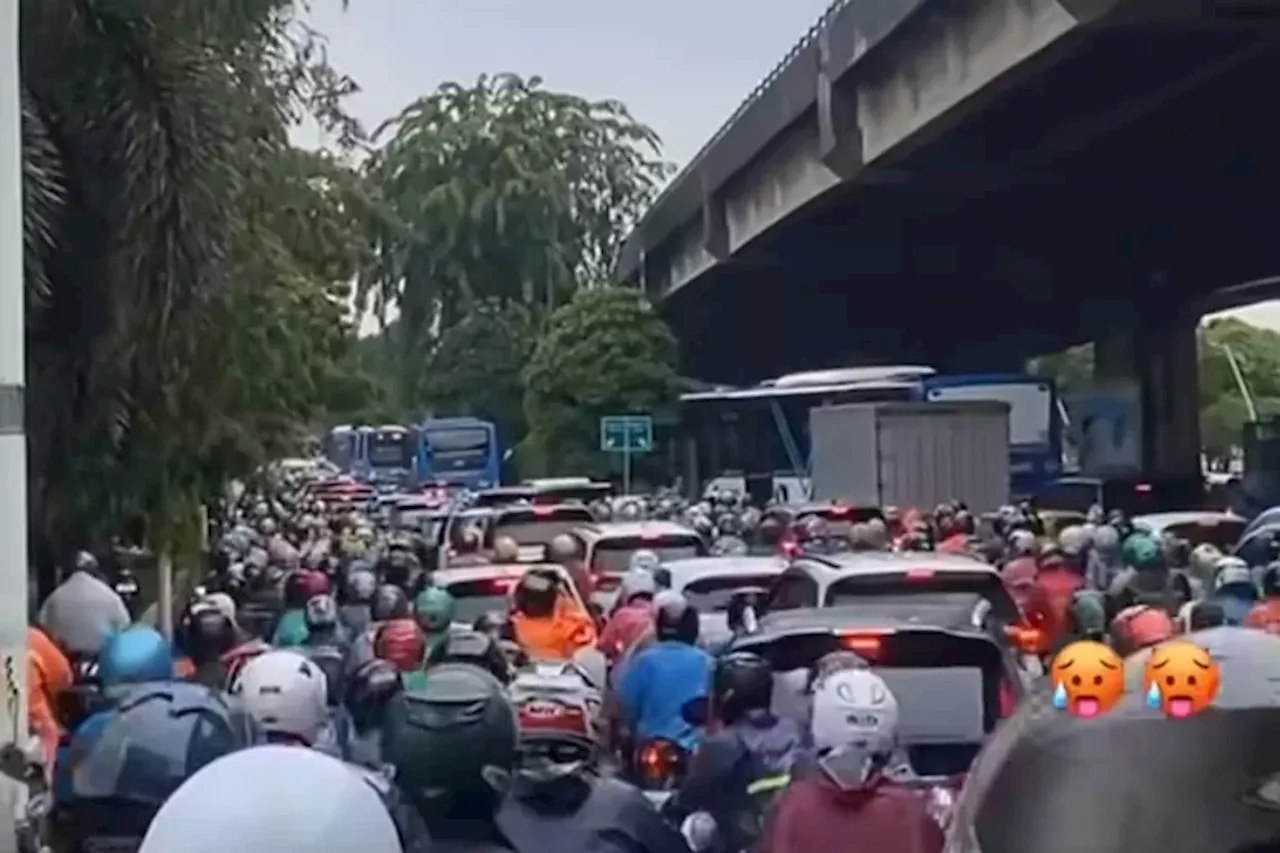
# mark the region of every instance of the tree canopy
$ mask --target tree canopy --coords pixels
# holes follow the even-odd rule
[[[1243,424],[1250,420],[1249,406],[1230,361],[1234,358],[1250,398],[1260,417],[1280,415],[1280,333],[1253,325],[1236,318],[1215,318],[1202,325],[1198,334],[1199,393],[1202,444],[1211,456],[1225,456],[1241,444]],[[1093,380],[1093,348],[1086,344],[1037,360],[1036,370],[1055,378],[1061,390],[1066,391],[1087,387]]]
[[[550,316],[524,373],[524,409],[531,431],[520,453],[521,467],[537,473],[600,475],[609,472],[610,462],[599,450],[599,419],[604,416],[632,413],[655,414],[667,409],[674,400],[677,380],[675,370],[676,348],[673,335],[638,291],[614,287],[582,290]]]
[[[198,540],[199,503],[267,458],[289,451],[342,387],[363,382],[355,373],[348,283],[366,263],[365,223],[381,208],[342,156],[300,151],[289,143],[289,127],[309,116],[335,140],[339,151],[359,138],[360,128],[340,108],[356,85],[327,65],[319,37],[297,24],[293,0],[246,0],[225,4],[186,0],[55,0],[21,5],[25,257],[28,306],[28,417],[33,545],[44,562],[66,547],[102,546],[127,529],[161,550]]]
[[[417,398],[424,389],[457,386],[458,379],[421,380],[424,364],[439,372],[450,365],[430,355],[451,329],[485,302],[518,302],[542,314],[567,300],[582,283],[602,280],[609,274],[626,231],[652,198],[669,168],[659,159],[657,137],[615,101],[590,102],[578,96],[546,90],[539,77],[483,76],[472,86],[449,82],[413,103],[374,134],[381,143],[367,162],[366,173],[398,218],[378,224],[371,236],[373,259],[361,275],[361,295],[376,311],[392,305],[399,310],[397,374],[392,386],[406,410],[436,401]]]

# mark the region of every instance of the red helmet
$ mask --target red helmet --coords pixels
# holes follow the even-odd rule
[[[414,618],[396,618],[387,621],[378,629],[374,639],[374,652],[376,656],[391,663],[401,672],[409,672],[422,667],[426,653],[426,637]]]
[[[330,590],[330,581],[328,575],[323,572],[315,570],[304,570],[299,573],[299,590],[304,593],[307,599],[328,594]]]

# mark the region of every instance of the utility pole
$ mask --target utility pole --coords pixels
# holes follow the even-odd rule
[[[0,666],[4,681],[3,714],[0,718],[0,743],[11,742],[25,748],[28,735],[25,692],[28,583],[26,438],[24,429],[25,319],[23,269],[23,223],[19,33],[18,0],[0,0],[0,550]],[[21,802],[22,791],[11,797],[8,785],[0,794],[0,850],[13,835],[11,822]]]

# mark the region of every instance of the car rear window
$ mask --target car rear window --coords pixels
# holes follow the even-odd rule
[[[558,535],[572,532],[576,529],[592,522],[593,518],[588,509],[577,507],[554,507],[503,512],[488,530],[487,540],[489,544],[499,536],[509,536],[521,545],[547,545]]]
[[[489,611],[507,612],[509,608],[509,596],[511,591],[519,581],[519,576],[508,574],[500,576],[448,583],[444,587],[455,600],[455,621],[459,623],[471,624],[481,615]],[[569,594],[563,578],[559,578],[558,584],[563,594]]]
[[[1203,522],[1191,522],[1167,526],[1163,532],[1188,541],[1192,547],[1206,543],[1214,546],[1224,553],[1229,553],[1239,540],[1247,525],[1245,520],[1208,518]]]
[[[622,574],[628,570],[631,556],[641,550],[653,551],[663,562],[705,556],[707,552],[706,544],[701,538],[691,534],[687,535],[672,534],[649,537],[608,537],[597,542],[592,552],[591,561],[591,571],[603,574]]]
[[[688,602],[700,613],[725,611],[731,599],[737,591],[748,588],[768,589],[777,577],[777,573],[754,575],[730,575],[699,578],[685,585],[681,591]]]
[[[911,570],[901,573],[852,576],[840,579],[831,584],[825,592],[824,606],[838,606],[844,604],[856,604],[870,597],[887,596],[906,600],[913,594],[930,595],[941,593],[968,593],[979,595],[990,602],[994,618],[1010,624],[1021,620],[1020,611],[998,575],[989,572],[947,571],[935,572],[929,569],[921,569],[916,572]]]
[[[767,657],[781,676],[775,683],[775,705],[795,707],[794,681],[784,675],[799,670],[810,670],[820,657],[837,649],[850,648],[864,657],[893,691],[900,707],[899,736],[915,772],[923,776],[949,776],[966,772],[986,736],[1000,720],[1001,702],[1000,694],[1004,673],[1003,656],[993,640],[978,636],[964,636],[947,632],[923,630],[884,634],[860,633],[851,641],[833,632],[783,637],[766,644],[744,646]]]

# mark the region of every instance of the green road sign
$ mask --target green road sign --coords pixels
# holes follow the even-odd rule
[[[650,415],[604,416],[600,421],[600,434],[601,450],[606,452],[631,454],[651,452],[653,448],[653,421]]]

